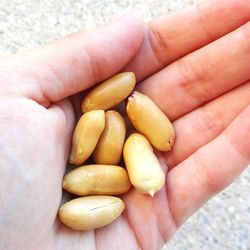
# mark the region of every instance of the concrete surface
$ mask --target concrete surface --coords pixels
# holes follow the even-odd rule
[[[0,53],[6,54],[19,51],[25,48],[34,47],[65,35],[77,30],[98,25],[110,20],[115,16],[128,11],[135,11],[139,13],[147,20],[159,15],[167,14],[168,12],[177,10],[189,5],[193,4],[193,0],[102,0],[56,0],[52,1],[48,0],[0,0]],[[250,249],[250,199],[249,195],[250,187],[250,170],[247,170],[236,182],[219,195],[213,199],[187,222],[167,245],[163,250],[241,250],[245,250]]]

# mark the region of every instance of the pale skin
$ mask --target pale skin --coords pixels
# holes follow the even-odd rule
[[[133,17],[125,17],[118,21],[94,31],[75,34],[59,41],[43,47],[11,56],[1,58],[0,75],[0,132],[0,249],[84,249],[95,250],[129,249],[158,250],[190,216],[208,200],[227,186],[244,171],[250,161],[250,41],[250,2],[246,0],[210,0],[190,9],[164,17],[156,19],[145,26],[140,19]],[[72,133],[76,120],[69,96],[76,94],[120,71],[134,71],[140,84],[136,88],[153,99],[173,122],[177,136],[174,148],[171,152],[158,156],[167,173],[165,186],[154,198],[132,191],[124,197],[126,204],[126,211],[116,222],[102,229],[85,232],[72,231],[57,220],[57,213],[62,197],[62,180],[68,161]]]

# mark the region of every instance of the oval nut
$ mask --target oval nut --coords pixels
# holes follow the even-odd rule
[[[171,148],[174,141],[175,135],[174,129],[170,121],[167,117],[159,108],[149,97],[142,94],[138,92],[134,92],[128,99],[126,109],[129,119],[137,131],[147,137],[151,144],[157,149],[161,151],[169,151]]]
[[[94,111],[88,112],[82,115],[82,116],[78,122],[74,131],[72,141],[72,146],[69,163],[77,165],[81,164],[86,160],[88,159],[91,154],[94,150],[97,143],[105,126],[105,114],[103,110],[96,110]]]
[[[82,196],[99,194],[106,195],[117,195],[122,194],[126,192],[130,189],[131,185],[127,172],[124,168],[118,166],[112,165],[100,165],[94,164],[92,165],[88,165],[77,168],[65,175],[63,182],[63,188],[67,191],[76,195]]]
[[[107,225],[111,223],[120,216],[123,211],[125,207],[124,202],[120,199],[116,197],[110,196],[88,196],[74,199],[66,203],[60,207],[59,212],[59,218],[62,223],[75,230],[83,231],[84,230],[89,230],[99,228]]]
[[[125,143],[123,153],[126,166],[129,176],[131,182],[139,192],[148,193],[152,196],[158,191],[162,188],[165,183],[165,175],[157,158],[153,152],[152,147],[146,138],[142,135],[138,133],[132,133],[128,138]]]
[[[94,151],[93,156],[94,159],[96,163],[101,164],[109,164],[113,165],[118,164],[121,158],[124,141],[125,140],[126,130],[125,122],[123,118],[118,112],[114,111],[110,110],[112,111],[107,111],[105,114],[105,128],[102,134]]]
[[[127,72],[123,73],[120,73],[103,82],[93,89],[84,97],[82,102],[81,107],[83,113],[88,111],[101,109],[106,110],[111,108],[115,106],[121,102],[128,97],[133,90],[135,86],[136,82],[135,76],[133,72]]]

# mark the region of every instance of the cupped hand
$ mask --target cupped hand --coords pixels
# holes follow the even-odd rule
[[[109,249],[137,249],[150,250],[159,249],[174,233],[181,224],[209,199],[228,185],[246,168],[250,160],[250,82],[250,22],[250,4],[248,0],[213,0],[187,10],[154,20],[145,26],[137,18],[127,17],[91,32],[75,34],[49,45],[15,55],[1,58],[0,77],[0,126],[1,130],[0,145],[0,249]],[[94,231],[78,232],[71,230],[58,221],[57,213],[62,197],[62,180],[68,160],[72,132],[75,125],[75,115],[70,97],[121,71],[134,71],[138,81],[137,89],[151,97],[173,122],[176,132],[176,142],[171,152],[157,154],[167,174],[165,187],[153,198],[133,190],[124,196],[126,209],[122,216],[109,226]]]

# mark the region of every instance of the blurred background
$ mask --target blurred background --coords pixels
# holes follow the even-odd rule
[[[0,54],[6,54],[13,53],[40,45],[59,38],[72,32],[97,26],[107,22],[125,13],[133,12],[141,16],[147,21],[160,15],[165,15],[170,12],[179,10],[194,4],[194,0],[56,0],[52,1],[48,0],[0,0]],[[181,227],[175,236],[163,249],[166,250],[250,250],[250,199],[249,195],[250,187],[250,170],[247,170],[238,180],[219,195],[211,200]]]

